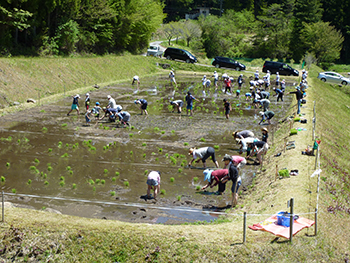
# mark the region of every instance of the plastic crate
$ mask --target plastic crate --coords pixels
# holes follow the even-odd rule
[[[290,227],[290,213],[286,212],[279,212],[277,215],[277,224],[282,226],[289,227]]]

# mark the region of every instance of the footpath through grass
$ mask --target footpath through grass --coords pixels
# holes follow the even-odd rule
[[[179,225],[173,226],[125,223],[116,221],[99,220],[52,214],[46,212],[12,208],[5,208],[5,223],[0,223],[0,260],[20,262],[28,261],[83,262],[242,262],[346,262],[349,252],[350,234],[349,197],[350,193],[349,166],[350,152],[347,143],[350,139],[349,127],[350,99],[337,88],[325,84],[316,79],[319,69],[314,67],[310,70],[307,103],[301,111],[309,122],[305,125],[298,122],[292,124],[294,128],[301,127],[308,129],[289,138],[290,123],[286,122],[280,125],[274,137],[270,142],[272,146],[264,163],[264,171],[257,174],[249,191],[242,193],[239,199],[239,207],[230,211],[229,222],[205,225]],[[321,138],[321,162],[322,176],[319,199],[319,231],[317,236],[313,236],[314,228],[303,230],[295,236],[291,245],[282,238],[273,243],[274,235],[264,232],[247,230],[247,243],[242,245],[243,224],[242,215],[244,211],[250,214],[261,214],[248,216],[248,225],[258,223],[277,211],[287,210],[286,203],[293,196],[295,200],[295,213],[304,213],[313,212],[316,205],[316,197],[317,177],[309,178],[314,170],[315,157],[301,155],[301,151],[312,144],[312,117],[314,100],[316,101],[317,119],[316,134]],[[275,181],[276,163],[279,169],[299,169],[298,176]],[[289,140],[295,140],[296,148],[283,152],[285,137]],[[282,152],[281,157],[272,157],[278,152]],[[303,216],[313,219],[313,214]],[[290,115],[296,111],[292,108]]]

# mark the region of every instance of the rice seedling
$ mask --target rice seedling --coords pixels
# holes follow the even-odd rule
[[[42,130],[42,132],[46,133],[48,130],[46,127],[43,127]]]
[[[49,182],[47,181],[44,182],[45,185],[49,185]]]
[[[185,159],[187,159],[186,155],[182,154],[180,154],[180,158]]]
[[[6,167],[10,167],[10,163],[8,161],[6,164]]]
[[[144,153],[143,156],[144,159],[146,157],[146,153]]]
[[[178,201],[181,201],[181,195],[178,195],[177,198]]]
[[[43,109],[39,111],[42,113],[46,113],[47,112]]]
[[[132,131],[134,129],[136,128],[133,126],[131,126]]]
[[[129,133],[129,137],[133,137],[133,133]]]
[[[111,191],[110,194],[111,196],[115,196],[116,194],[116,192],[115,191]]]
[[[162,148],[158,148],[158,151],[161,152],[164,150]]]
[[[30,140],[25,137],[24,139],[23,139],[25,143],[28,143],[29,141]]]
[[[60,126],[64,127],[67,127],[67,123],[64,123]]]
[[[100,179],[96,179],[95,182],[97,184],[99,184],[101,180]]]
[[[161,130],[161,134],[165,134],[165,133],[164,129],[162,132]]]
[[[202,188],[199,186],[200,185],[196,186],[196,190],[198,191]]]
[[[47,169],[49,170],[47,171],[52,171],[52,167],[50,166],[49,165]]]
[[[149,171],[147,170],[145,170],[144,173],[144,175],[147,175]]]
[[[68,153],[64,153],[61,157],[63,158],[67,158],[69,156]]]
[[[187,161],[186,160],[182,160],[181,165],[183,167],[185,167],[187,163]]]
[[[130,155],[133,155],[133,151],[130,151]]]
[[[217,149],[215,150],[219,149],[219,145],[214,145],[214,149]]]
[[[180,167],[178,170],[178,173],[181,173],[182,171],[182,169]]]
[[[203,137],[201,138],[200,139],[201,142],[205,142],[206,141]]]
[[[40,171],[40,175],[43,176],[44,174],[43,170],[41,173]]]
[[[161,195],[165,195],[166,193],[165,189],[161,189],[160,192]]]
[[[129,182],[128,181],[124,181],[124,185],[127,187],[129,187]]]
[[[174,157],[177,158],[181,157],[180,156],[180,154],[178,153],[174,153]]]
[[[79,147],[79,143],[77,141],[75,144],[76,147]]]
[[[158,132],[160,129],[157,127],[155,127],[154,130],[156,132]]]
[[[92,190],[95,192],[96,191],[96,187],[94,186]]]
[[[108,169],[104,169],[104,174],[108,174]]]
[[[146,143],[144,142],[143,141],[142,146],[146,146]]]
[[[72,185],[72,189],[76,189],[77,186],[74,182]]]
[[[60,179],[60,181],[64,181],[65,180],[64,176],[61,176]]]
[[[217,113],[217,111],[213,111],[213,114],[216,115]]]
[[[30,166],[30,168],[29,169],[33,171],[35,171],[37,168],[34,166]]]
[[[52,152],[52,148],[49,148],[48,151],[49,153]]]
[[[73,170],[70,170],[69,173],[71,175],[73,175]]]
[[[90,151],[96,151],[96,147],[91,146],[90,149]]]
[[[72,145],[72,149],[75,149],[77,147],[74,145]]]
[[[118,176],[121,174],[119,172],[115,172],[115,175]]]
[[[65,181],[60,181],[59,185],[62,187],[65,185]]]
[[[18,145],[21,141],[19,138],[17,141]]]
[[[89,178],[88,182],[90,185],[94,185],[95,184],[94,180],[90,179]]]
[[[32,180],[30,178],[27,183],[29,186],[32,182]]]
[[[6,180],[4,176],[1,176],[1,180],[0,178],[1,182],[5,182]]]
[[[173,164],[176,165],[177,162],[176,158],[175,158],[172,156],[170,156],[170,159]]]
[[[35,158],[34,162],[38,164],[39,163],[41,162],[36,158]]]
[[[190,144],[188,142],[184,142],[184,146],[188,146]]]
[[[103,184],[105,184],[105,180],[102,179],[101,182],[101,184],[105,185]]]
[[[69,143],[66,143],[66,147],[68,148],[69,147]]]
[[[198,177],[194,177],[193,180],[195,183],[198,182],[199,178]]]
[[[91,138],[89,141],[88,139],[88,144],[91,144],[92,142]]]
[[[66,168],[67,171],[71,170],[71,168],[72,167],[68,166]]]
[[[168,158],[169,156],[168,152],[167,154],[166,152],[165,157]]]
[[[104,127],[105,130],[109,130],[111,128],[107,126]]]
[[[47,178],[47,174],[45,173],[44,172],[43,178],[46,179]]]
[[[154,152],[152,152],[151,155],[153,155],[153,156],[157,154]]]
[[[174,134],[175,132],[175,130],[172,130],[171,133]]]

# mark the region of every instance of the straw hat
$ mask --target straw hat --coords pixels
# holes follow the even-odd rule
[[[264,112],[260,111],[259,113],[261,116],[264,115]]]
[[[267,132],[268,132],[268,129],[267,128],[263,128],[260,130]]]
[[[237,131],[233,132],[232,131],[232,136],[235,137],[237,136],[235,135],[239,132]]]
[[[192,154],[195,149],[195,146],[194,148],[190,148],[189,151],[188,155],[192,155]]]

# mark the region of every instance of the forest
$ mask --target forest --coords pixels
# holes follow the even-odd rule
[[[324,66],[330,63],[350,63],[350,18],[347,13],[350,8],[350,0],[230,0],[72,0],[2,0],[0,7],[0,55],[8,57],[22,55],[28,56],[87,55],[121,54],[125,52],[137,54],[145,50],[152,38],[157,35],[163,36],[167,39],[173,37],[181,37],[186,40],[188,46],[210,58],[218,55],[234,57],[265,58],[299,61],[307,57]],[[184,21],[185,14],[195,11],[199,7],[210,7],[210,15],[205,17],[201,16],[198,20]]]

